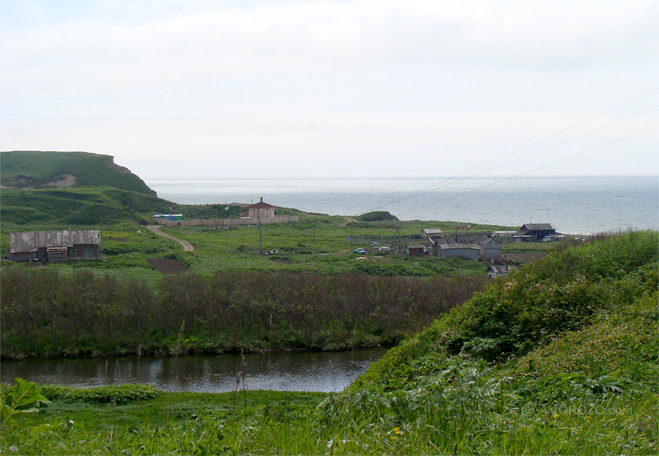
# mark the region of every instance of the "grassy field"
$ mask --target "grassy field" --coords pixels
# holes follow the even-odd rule
[[[659,350],[658,232],[641,232],[600,239],[578,247],[561,249],[504,279],[495,281],[484,291],[389,352],[345,391],[337,394],[252,392],[238,387],[234,393],[220,394],[161,393],[139,385],[82,390],[43,385],[42,392],[53,403],[38,413],[4,414],[0,439],[3,451],[21,454],[353,454],[626,454],[655,455],[659,450],[659,368],[656,361]],[[3,387],[3,399],[10,408],[15,393]]]
[[[435,256],[409,257],[404,255],[406,245],[424,243],[419,234],[424,227],[440,228],[450,235],[456,222],[410,221],[400,222],[400,244],[403,254],[398,254],[399,245],[395,221],[380,221],[347,223],[343,217],[307,214],[292,210],[281,210],[296,214],[301,221],[288,224],[262,225],[261,230],[256,226],[239,226],[224,230],[208,226],[182,227],[161,227],[161,231],[193,243],[195,252],[183,252],[177,243],[157,236],[143,227],[130,222],[103,224],[103,261],[78,264],[48,265],[44,267],[64,272],[83,267],[95,273],[117,273],[124,271],[132,276],[158,277],[157,271],[148,263],[147,259],[176,259],[188,267],[190,272],[204,274],[227,270],[250,272],[258,271],[271,273],[284,271],[335,274],[353,272],[367,275],[423,277],[469,275],[484,276],[488,264],[458,258],[440,259]],[[532,252],[544,254],[561,243],[530,243],[523,245],[504,240],[503,252]],[[9,232],[26,230],[20,225],[5,223],[0,234],[0,248],[6,252],[9,246]],[[69,229],[61,223],[55,225],[43,223],[30,224],[30,230]],[[483,225],[474,225],[471,232],[488,232],[506,227]],[[369,249],[367,260],[356,260],[355,248]],[[381,253],[374,250],[373,242],[393,248],[391,252]],[[73,225],[73,229],[100,229],[101,225]],[[276,255],[260,255],[259,250],[277,250]],[[4,263],[3,267],[22,267]]]

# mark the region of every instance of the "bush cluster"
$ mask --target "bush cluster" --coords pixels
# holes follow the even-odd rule
[[[167,354],[175,351],[217,353],[232,351],[290,347],[320,350],[336,350],[396,342],[429,324],[442,313],[470,298],[484,284],[481,278],[455,278],[419,279],[384,277],[368,277],[356,274],[330,276],[319,274],[217,272],[210,277],[191,274],[165,278],[157,284],[114,276],[98,276],[82,270],[66,275],[51,271],[34,271],[18,268],[7,270],[2,277],[3,303],[1,314],[4,327],[2,334],[2,356],[13,358],[31,356],[104,356],[110,354],[145,353]]]

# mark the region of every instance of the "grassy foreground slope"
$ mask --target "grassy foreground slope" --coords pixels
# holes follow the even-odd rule
[[[323,396],[316,394],[269,393],[240,390],[235,394],[210,395],[162,393],[151,400],[130,387],[79,392],[47,387],[42,390],[54,402],[46,412],[12,419],[0,435],[1,448],[22,454],[119,454],[214,454],[657,454],[659,449],[658,412],[658,285],[657,256],[659,236],[657,232],[638,232],[606,238],[582,246],[556,252],[490,287],[387,354],[343,393]]]

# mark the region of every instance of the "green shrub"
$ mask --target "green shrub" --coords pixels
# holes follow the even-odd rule
[[[122,404],[130,401],[151,399],[157,397],[161,391],[152,385],[136,384],[129,384],[115,385],[87,388],[75,388],[58,385],[51,385],[47,384],[40,387],[42,394],[47,398],[51,400],[60,399],[72,401],[80,401],[90,403],[107,403]]]

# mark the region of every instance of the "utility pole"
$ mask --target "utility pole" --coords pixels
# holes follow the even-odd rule
[[[262,254],[262,230],[261,226],[260,215],[261,210],[259,207],[258,213],[258,217],[259,235],[259,253]]]

